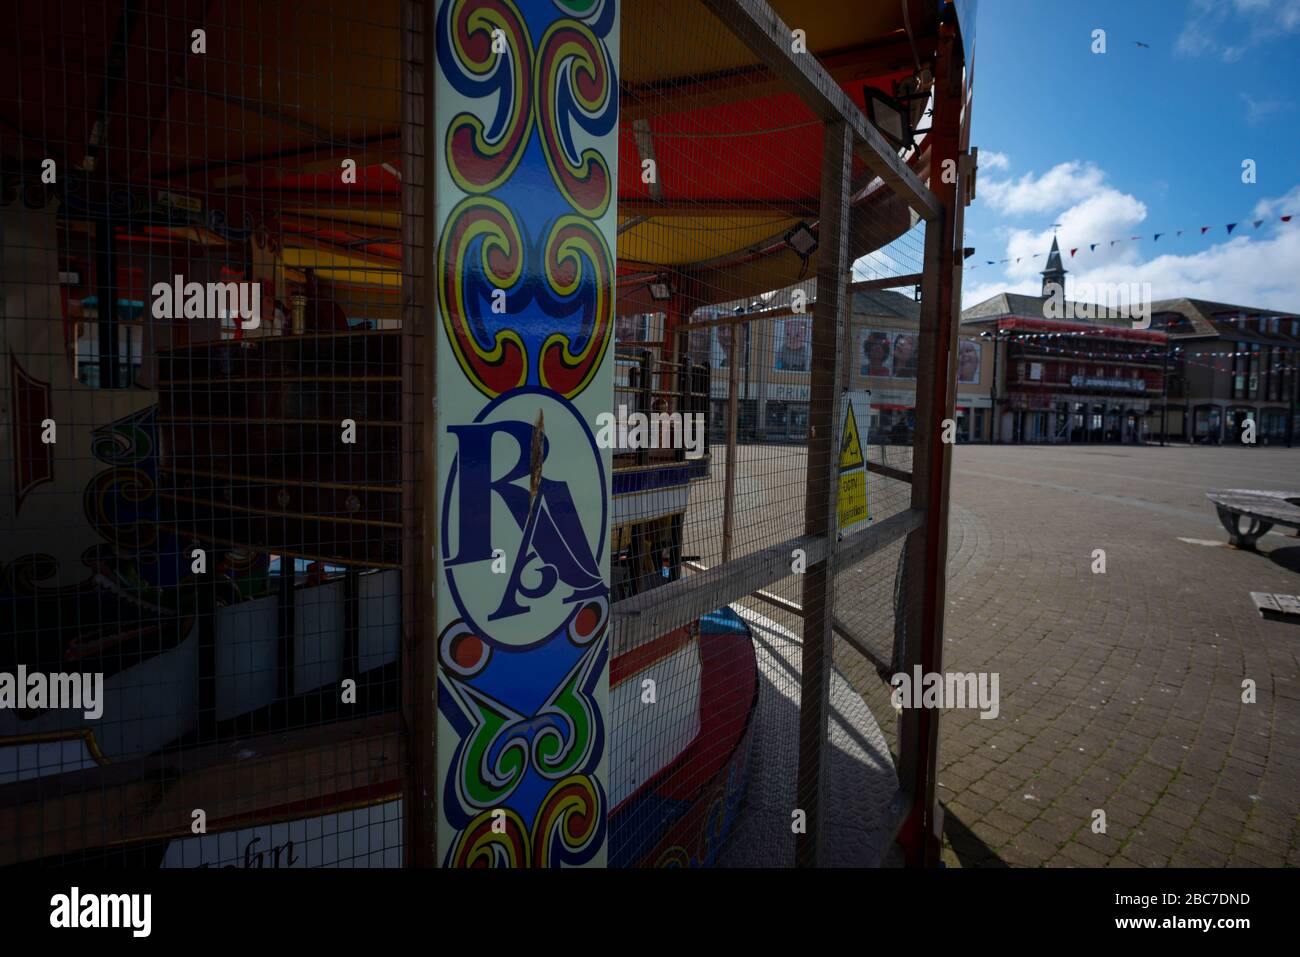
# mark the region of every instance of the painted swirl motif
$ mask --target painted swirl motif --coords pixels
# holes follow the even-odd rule
[[[18,557],[7,565],[0,565],[0,594],[24,597],[40,596],[49,597],[61,597],[91,591],[95,588],[92,578],[70,585],[41,585],[42,580],[57,579],[60,569],[60,562],[52,556],[41,553],[30,553]]]
[[[575,143],[573,125],[595,138],[608,133],[617,119],[617,96],[604,45],[584,23],[576,20],[558,20],[549,27],[540,42],[534,69],[539,135],[551,176],[569,204],[577,211],[593,219],[603,216],[611,201],[612,183],[607,161],[597,148],[588,147],[579,152]]]
[[[530,866],[530,846],[526,825],[514,809],[503,808],[482,811],[460,834],[448,857],[451,866],[459,868],[521,868]]]
[[[534,822],[533,837],[533,864],[537,867],[547,868],[565,865],[580,865],[591,859],[603,844],[606,825],[602,795],[595,779],[586,775],[572,775],[556,783],[544,799]]]
[[[454,707],[442,709],[457,727],[459,743],[452,764],[456,771],[447,778],[444,797],[448,814],[453,809],[489,809],[499,805],[513,794],[527,771],[530,747],[524,717],[467,684],[453,681],[440,682],[439,693],[440,701],[446,699]]]
[[[445,157],[448,171],[458,186],[467,193],[484,193],[496,189],[509,179],[523,157],[532,128],[532,42],[522,15],[511,0],[455,0],[442,6],[437,25],[438,62],[450,85],[466,98],[480,102],[497,100],[496,112],[488,126],[473,112],[459,112],[446,126]],[[495,31],[507,48],[500,53],[493,50]]]
[[[135,464],[148,458],[153,450],[153,436],[148,427],[153,427],[151,408],[147,417],[139,415],[93,430],[91,450],[96,459],[112,465]]]
[[[542,386],[571,398],[585,390],[600,367],[610,341],[613,322],[613,260],[604,236],[588,219],[574,215],[563,215],[554,223],[546,238],[543,253],[547,293],[554,292],[559,298],[545,307],[548,314],[559,316],[580,302],[583,310],[582,321],[576,337],[556,332],[548,336],[540,348],[539,376]]]
[[[516,221],[507,206],[490,197],[471,197],[460,201],[448,218],[441,237],[437,279],[440,310],[446,333],[462,371],[478,390],[490,398],[526,383],[528,362],[525,346],[517,331],[506,328],[488,330],[481,313],[491,314],[492,290],[508,291],[518,285],[523,272],[523,242]]]
[[[688,868],[692,865],[690,855],[686,848],[680,845],[673,845],[664,851],[656,861],[655,866],[659,868]]]
[[[121,549],[136,552],[152,547],[157,541],[157,526],[151,510],[142,506],[152,503],[155,492],[154,479],[148,472],[137,468],[119,467],[96,474],[84,490],[84,511],[91,524],[106,541]]]
[[[593,757],[601,754],[603,732],[594,698],[603,669],[607,646],[601,645],[584,654],[575,667],[538,712],[537,718],[543,722],[532,739],[532,761],[537,771],[548,779],[558,779],[576,771],[588,771],[594,763]]]

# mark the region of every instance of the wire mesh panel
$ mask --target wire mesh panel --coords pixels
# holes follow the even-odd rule
[[[400,864],[405,743],[399,726],[404,533],[415,492],[403,459],[411,375],[398,304],[402,273],[398,3],[232,3],[51,3],[17,8],[3,44],[3,337],[7,380],[0,670],[83,694],[80,705],[54,693],[0,713],[0,860],[254,867]]]
[[[664,383],[689,379],[703,419],[704,438],[691,450],[631,449],[615,459],[615,487],[639,490],[616,520],[614,724],[612,859],[628,864],[790,865],[814,808],[802,806],[807,795],[820,793],[828,863],[876,863],[893,837],[889,811],[899,786],[881,725],[894,722],[886,688],[858,642],[839,642],[829,672],[807,643],[809,595],[833,592],[836,632],[863,629],[887,662],[893,647],[894,598],[903,533],[884,532],[888,547],[856,544],[863,558],[823,585],[809,584],[825,560],[840,471],[826,457],[838,458],[842,407],[854,393],[866,397],[861,420],[864,529],[897,515],[896,528],[916,528],[908,476],[914,439],[923,239],[915,214],[856,158],[838,177],[826,124],[779,74],[744,50],[725,4],[708,8],[646,3],[646,17],[671,16],[676,29],[625,32],[619,240],[619,381],[614,400],[636,409],[686,410],[686,391]],[[809,705],[819,711],[828,700],[824,770],[809,762]],[[898,359],[879,370],[868,349],[881,336]],[[669,469],[676,471],[655,499],[640,491]],[[843,225],[833,227],[835,192],[842,191]],[[692,57],[728,68],[709,72],[691,69]],[[853,280],[877,280],[858,291],[843,286]],[[891,275],[905,291],[888,291]]]
[[[0,862],[260,867],[608,863],[613,866],[879,864],[898,829],[919,733],[896,731],[887,679],[918,656],[935,567],[927,472],[951,348],[940,336],[940,205],[924,182],[944,145],[924,126],[941,26],[935,6],[776,2],[782,20],[736,0],[515,4],[490,0],[56,2],[24,8],[0,43],[2,185],[0,670],[45,691],[0,709]],[[862,113],[895,108],[888,145]]]

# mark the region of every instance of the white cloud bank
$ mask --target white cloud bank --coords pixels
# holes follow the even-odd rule
[[[1230,237],[1223,233],[1223,223],[1213,228],[1224,240],[1192,253],[1181,253],[1192,242],[1203,243],[1198,226],[1188,222],[1181,240],[1171,228],[1155,242],[1144,202],[1107,184],[1105,172],[1092,164],[1077,161],[1059,164],[1040,176],[1030,173],[1018,178],[979,184],[979,199],[1007,218],[1028,215],[1054,218],[1067,276],[1067,296],[1077,284],[1150,283],[1153,299],[1191,297],[1300,313],[1300,215],[1285,225],[1277,219],[1282,214],[1300,214],[1300,183],[1283,196],[1263,199],[1254,207],[1254,218],[1267,221],[1255,232],[1252,222],[1242,222]],[[967,270],[963,282],[963,303],[968,307],[1002,291],[1037,295],[1053,229],[1032,230],[1009,225],[1000,231],[1006,242],[1003,253],[984,248],[972,260],[979,268]],[[988,267],[986,261],[1007,258],[1013,261]]]
[[[1190,14],[1175,44],[1176,53],[1186,56],[1214,56],[1225,62],[1235,62],[1255,46],[1300,32],[1300,0],[1192,0]]]

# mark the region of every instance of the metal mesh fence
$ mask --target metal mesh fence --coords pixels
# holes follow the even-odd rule
[[[488,65],[512,7],[468,2],[54,3],[24,8],[0,48],[0,152],[3,156],[3,547],[0,553],[0,672],[39,675],[83,696],[81,708],[48,697],[0,711],[0,861],[232,867],[381,866],[428,862],[434,824],[411,802],[461,799],[435,778],[428,740],[453,741],[430,699],[452,687],[477,703],[465,650],[489,645],[460,622],[431,639],[451,515],[433,461],[434,340],[447,311],[433,201],[432,65],[420,60],[428,32]],[[917,419],[928,363],[944,349],[921,316],[927,233],[917,213],[855,153],[847,126],[828,122],[746,42],[727,5],[659,1],[620,5],[616,260],[608,523],[608,697],[604,707],[609,865],[791,865],[810,820],[820,823],[822,863],[880,863],[898,824],[900,737],[886,679],[904,665],[923,592],[906,559],[925,529],[912,485],[914,451],[934,427]],[[525,729],[538,773],[568,757],[552,739],[582,690],[563,687],[529,702],[534,715],[479,710],[482,722]],[[565,451],[538,414],[528,476],[490,479],[527,486],[528,512]],[[870,82],[895,93],[922,72],[913,41]],[[508,744],[491,743],[481,763],[490,786],[509,776]],[[860,102],[867,83],[839,52],[836,78]],[[574,53],[566,74],[581,101],[593,71]],[[476,279],[513,265],[501,246],[483,253]],[[531,565],[521,590],[533,598],[556,573]],[[493,300],[485,295],[470,335],[489,340]],[[491,152],[509,127],[501,118],[475,133]],[[851,20],[860,47],[878,26],[872,16]],[[562,261],[545,281],[580,285]],[[521,93],[536,76],[502,69]],[[597,502],[571,506],[592,522]]]
[[[17,7],[4,44],[4,311],[6,382],[5,502],[0,671],[49,676],[51,699],[0,712],[0,861],[256,867],[400,863],[404,743],[399,726],[403,526],[415,490],[402,460],[404,358],[400,325],[398,4],[61,3]],[[85,680],[94,708],[67,708],[52,689]]]

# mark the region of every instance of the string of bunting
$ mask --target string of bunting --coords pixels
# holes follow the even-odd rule
[[[1106,337],[1108,333],[1116,331],[1129,331],[1127,327],[1115,325],[1098,325],[1096,329],[1069,331],[1037,332],[1019,332],[1004,334],[1000,338],[1010,339],[1071,337],[1075,336]],[[1300,335],[1300,317],[1293,314],[1248,313],[1238,316],[1228,317],[1214,316],[1212,321],[1223,323],[1251,322],[1260,319],[1288,320],[1298,324],[1292,335]],[[1167,330],[1153,329],[1134,331],[1146,331],[1161,332]],[[1279,325],[1279,332],[1283,328]]]
[[[1057,355],[1065,357],[1109,361],[1162,360],[1165,356],[1164,351],[1117,352],[1100,352],[1071,349],[1059,346],[1035,344],[1034,348],[1050,355]],[[1169,353],[1169,357],[1185,364],[1225,371],[1221,369],[1217,359],[1222,358],[1263,357],[1264,353],[1245,351],[1219,351],[1184,354],[1181,347],[1174,347]],[[1260,371],[1273,372],[1289,371],[1300,367],[1293,365],[1274,365]],[[1196,361],[1205,358],[1211,358],[1217,360],[1212,364]],[[1035,353],[1027,353],[1025,358],[1033,358]]]
[[[1175,238],[1182,238],[1186,232],[1195,232],[1187,229],[1179,229],[1171,233],[1167,230],[1147,236],[1143,235],[1130,236],[1128,240],[1120,239],[1092,242],[1068,248],[1068,257],[1073,260],[1078,253],[1086,248],[1089,253],[1093,253],[1101,246],[1112,248],[1123,242],[1136,242],[1149,238],[1154,242],[1171,235]],[[1039,259],[1049,254],[1036,253],[1031,256],[1010,257],[998,260],[988,260],[965,267],[968,271],[986,266],[1001,265],[1009,263],[1019,263],[1026,259]],[[1270,221],[1271,217],[1249,220],[1252,230],[1257,230],[1266,222]],[[1225,224],[1225,228],[1229,236],[1247,220]],[[1279,222],[1290,223],[1294,218],[1294,213],[1278,216]],[[1202,236],[1216,227],[1212,226],[1201,226],[1195,234]]]

